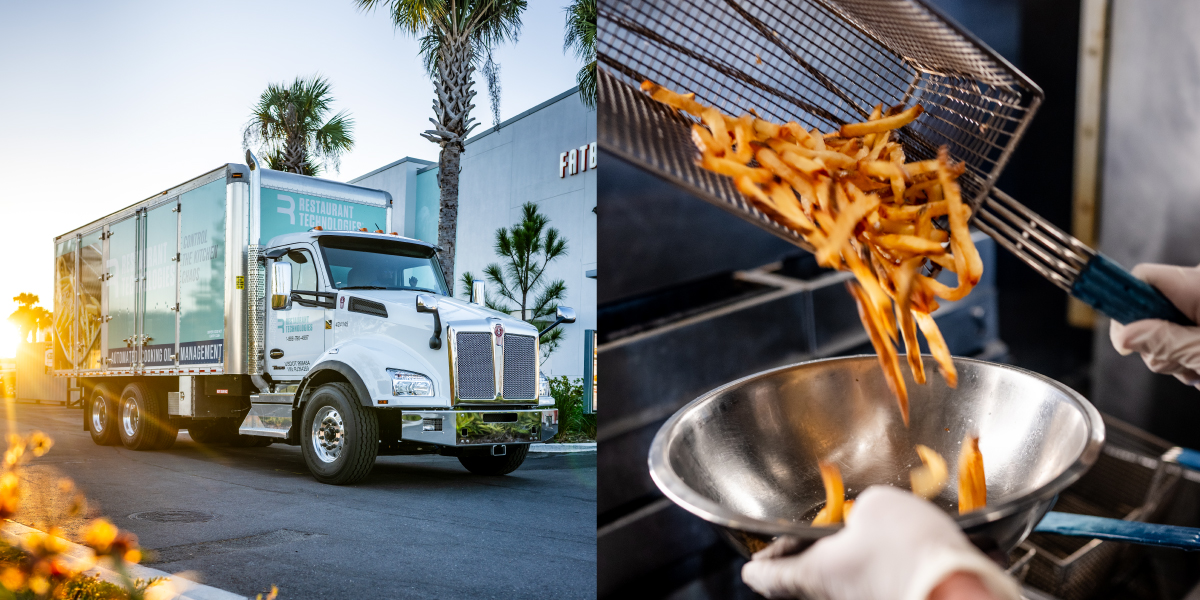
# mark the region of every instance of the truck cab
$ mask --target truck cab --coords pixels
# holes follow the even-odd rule
[[[365,438],[379,437],[379,453],[436,452],[458,456],[468,469],[482,473],[509,472],[521,464],[530,442],[544,441],[557,433],[557,417],[546,379],[539,371],[539,332],[530,324],[478,304],[450,297],[433,244],[383,233],[314,230],[274,237],[263,251],[271,300],[266,308],[264,376],[271,392],[251,395],[251,410],[239,428],[240,434],[273,437],[301,444],[307,465],[317,478],[336,484],[373,464],[375,453]]]

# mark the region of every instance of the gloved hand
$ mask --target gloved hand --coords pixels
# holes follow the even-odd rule
[[[1123,355],[1138,352],[1149,369],[1156,373],[1172,375],[1185,384],[1200,387],[1200,327],[1188,327],[1162,320],[1146,319],[1124,325],[1112,320],[1110,327],[1110,337],[1115,349]],[[1131,271],[1134,275],[1158,289],[1186,316],[1194,322],[1200,322],[1200,267],[1193,268],[1155,264],[1139,264]]]
[[[743,580],[754,590],[769,598],[792,598],[809,597],[822,600],[926,600],[932,591],[949,576],[959,572],[975,574],[996,600],[1016,600],[1020,597],[1018,584],[993,562],[971,544],[951,518],[938,507],[906,491],[886,486],[872,486],[859,495],[843,530],[820,540],[802,554],[778,558],[795,547],[795,541],[782,538],[758,553],[742,569]]]

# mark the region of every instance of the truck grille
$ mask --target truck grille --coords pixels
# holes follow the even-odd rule
[[[533,336],[515,335],[505,335],[504,370],[504,379],[503,396],[508,399],[531,399],[536,398],[537,385],[536,376],[537,364],[536,347]]]
[[[479,333],[463,332],[456,334],[457,397],[461,399],[474,399],[491,400],[496,396],[494,364],[491,333]]]

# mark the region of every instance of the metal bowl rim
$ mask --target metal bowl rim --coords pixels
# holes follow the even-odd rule
[[[855,355],[800,362],[763,371],[735,380],[703,394],[678,410],[666,421],[655,435],[649,452],[648,461],[651,478],[667,497],[686,510],[713,524],[744,531],[774,536],[788,535],[806,539],[815,539],[836,533],[843,526],[819,527],[788,521],[769,521],[739,514],[708,499],[692,489],[670,468],[668,457],[668,435],[687,414],[712,398],[732,388],[785,371],[819,363],[860,361],[864,359],[877,360],[876,355]],[[1039,488],[965,515],[951,515],[963,531],[1000,520],[1028,509],[1041,502],[1052,500],[1059,493],[1079,479],[1096,462],[1105,440],[1105,428],[1100,414],[1089,401],[1066,385],[1037,373],[1014,366],[954,356],[955,363],[975,363],[1013,371],[1039,380],[1062,392],[1076,403],[1088,428],[1088,438],[1080,455],[1059,475]]]

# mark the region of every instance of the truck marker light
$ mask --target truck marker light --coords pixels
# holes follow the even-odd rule
[[[378,404],[388,404],[388,401],[386,400],[377,400]]]
[[[390,232],[390,234],[388,235],[398,236],[397,232]]]
[[[381,230],[378,229],[374,231],[374,233],[381,234],[385,233],[383,232],[385,231]]]
[[[319,225],[313,227],[312,230],[317,231],[322,231],[323,229],[323,227]]]
[[[362,232],[368,232],[367,228],[361,228],[357,231]]]
[[[228,394],[228,390],[226,389],[217,389],[216,392],[218,394]]]

